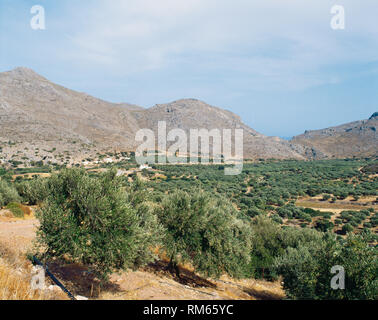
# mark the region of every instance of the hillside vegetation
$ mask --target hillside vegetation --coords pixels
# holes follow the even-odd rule
[[[52,173],[50,178],[30,178],[13,179],[14,172],[2,171],[0,195],[3,207],[9,206],[38,204],[39,225],[34,253],[43,260],[59,265],[80,265],[105,285],[114,272],[130,269],[164,268],[179,282],[186,278],[183,266],[187,266],[202,278],[216,279],[225,276],[235,279],[263,279],[274,281],[281,279],[288,299],[377,299],[377,219],[376,215],[377,177],[361,169],[376,162],[366,160],[307,161],[263,161],[245,164],[241,176],[224,176],[223,165],[154,166],[152,170],[132,171],[119,175],[122,163],[115,168],[98,172],[81,169],[65,169]],[[316,204],[345,206],[347,201],[359,209],[334,212],[296,206],[298,199],[305,199]],[[343,265],[346,271],[346,290],[330,289],[331,268],[335,265]]]

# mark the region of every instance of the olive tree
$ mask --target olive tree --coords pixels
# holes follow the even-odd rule
[[[16,188],[24,203],[31,205],[36,205],[41,203],[47,198],[48,194],[47,183],[47,179],[41,178],[36,178],[34,179],[22,181],[16,184]]]
[[[349,235],[346,240],[338,240],[333,234],[325,234],[320,241],[300,244],[297,248],[288,248],[286,253],[276,259],[275,264],[278,273],[283,276],[284,286],[285,291],[288,297],[294,299],[378,299],[378,282],[377,278],[378,270],[378,253],[377,248],[369,246],[366,235]],[[331,286],[331,279],[336,275],[331,272],[333,266],[343,266],[345,273],[345,290],[334,290]]]
[[[264,278],[270,280],[276,279],[278,275],[274,266],[274,262],[276,258],[284,254],[287,248],[297,248],[302,243],[314,242],[321,239],[321,234],[318,232],[309,228],[301,229],[293,227],[288,227],[282,228],[281,225],[275,222],[270,218],[266,216],[260,216],[255,218],[252,224],[251,255],[250,273],[257,278]]]
[[[42,258],[47,259],[58,258],[80,263],[88,266],[99,276],[105,279],[110,272],[127,268],[135,268],[153,260],[152,250],[159,238],[159,231],[157,227],[157,220],[150,211],[146,211],[143,216],[130,205],[122,185],[121,179],[116,176],[116,171],[110,171],[97,177],[90,177],[84,170],[76,169],[66,169],[61,172],[52,176],[48,182],[49,195],[37,215],[40,225],[37,234],[37,248],[42,254]]]
[[[224,273],[234,277],[240,277],[243,272],[243,268],[248,262],[250,258],[250,237],[248,223],[238,218],[238,212],[231,203],[223,199],[211,197],[207,192],[197,192],[189,193],[178,190],[165,198],[156,210],[159,219],[165,228],[164,249],[170,259],[170,266],[172,271],[176,271],[176,275],[180,277],[178,263],[190,262],[196,271],[206,276],[217,277]]]
[[[19,202],[21,199],[17,191],[14,187],[14,186],[7,182],[8,181],[2,180],[0,177],[0,208],[12,202]]]

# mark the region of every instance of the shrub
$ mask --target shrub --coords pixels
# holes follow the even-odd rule
[[[282,253],[283,249],[280,243],[280,237],[281,229],[279,225],[266,217],[259,217],[254,220],[252,225],[251,260],[250,268],[253,277],[258,278],[272,279],[276,278],[276,274],[273,273],[271,268],[274,258]]]
[[[374,228],[375,227],[378,225],[378,217],[376,216],[372,217],[370,220],[370,222]]]
[[[262,214],[262,211],[255,207],[251,207],[247,209],[246,214],[252,218],[258,216]]]
[[[19,195],[17,191],[14,187],[14,186],[5,181],[1,179],[0,180],[0,207],[6,206],[8,204],[12,202],[18,202],[21,200]]]
[[[283,220],[282,219],[278,214],[275,214],[271,216],[271,219],[275,222],[281,224],[283,224]]]
[[[343,225],[342,230],[344,233],[345,234],[353,231],[354,229],[352,225],[348,223],[348,224]]]
[[[345,242],[336,239],[334,235],[326,234],[321,241],[314,242],[305,244],[301,244],[298,248],[289,248],[283,256],[276,259],[275,264],[278,273],[283,276],[284,286],[285,291],[288,297],[294,299],[378,299],[378,281],[376,278],[378,271],[378,253],[377,249],[368,245],[368,237],[365,235],[359,236],[349,235]],[[335,290],[330,287],[331,279],[335,275],[331,273],[331,268],[337,265],[343,266],[345,271],[345,290]]]
[[[204,192],[197,192],[190,194],[179,190],[166,197],[156,211],[160,221],[166,229],[166,235],[164,239],[164,249],[170,259],[170,267],[179,276],[178,263],[190,262],[198,273],[208,276],[219,277],[222,273],[226,273],[233,277],[240,277],[243,272],[243,268],[249,261],[250,246],[249,242],[250,236],[248,225],[238,218],[238,213],[231,203],[221,199],[215,198]]]
[[[283,228],[279,225],[266,217],[262,216],[255,219],[252,224],[251,259],[250,267],[252,275],[257,278],[264,278],[269,280],[273,280],[277,278],[277,274],[274,265],[274,260],[283,254],[288,247],[296,247],[303,242],[305,243],[315,241],[320,238],[320,233],[314,230],[307,229],[301,229],[289,227]]]
[[[325,232],[332,229],[334,226],[335,225],[331,222],[327,220],[320,220],[316,222],[315,228],[318,230]]]
[[[39,204],[45,200],[48,196],[49,192],[47,186],[47,179],[39,178],[23,181],[17,184],[16,188],[24,203],[26,203],[30,205],[34,205]]]
[[[89,177],[85,171],[78,169],[66,169],[54,175],[48,181],[49,195],[37,216],[40,221],[40,225],[37,235],[37,249],[41,251],[42,259],[58,258],[80,263],[88,266],[102,279],[106,279],[109,273],[113,271],[128,268],[135,268],[153,260],[152,250],[158,235],[153,225],[157,222],[148,210],[143,217],[127,202],[127,196],[122,188],[121,179],[117,177],[115,170],[102,174],[97,178]]]
[[[13,215],[18,218],[23,218],[24,216],[24,211],[22,207],[19,203],[16,203],[12,202],[7,205],[6,208],[7,209],[12,212]]]

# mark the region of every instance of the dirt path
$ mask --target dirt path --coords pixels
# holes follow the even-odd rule
[[[20,220],[21,219],[9,218],[0,216],[0,242],[10,249],[18,254],[26,253],[28,249],[30,249],[32,245],[32,241],[35,237],[35,233],[38,225],[38,220],[34,219],[35,218]]]

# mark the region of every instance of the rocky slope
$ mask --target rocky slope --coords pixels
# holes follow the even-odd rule
[[[291,140],[292,143],[301,145],[315,149],[323,153],[328,158],[378,157],[378,136],[377,132],[378,122],[378,113],[376,112],[367,120],[356,121],[338,126],[314,131],[307,131],[303,134],[295,137]]]
[[[157,137],[158,121],[165,121],[167,125],[167,131],[177,128],[182,129],[186,132],[189,138],[190,133],[189,129],[200,129],[204,128],[209,130],[218,129],[222,132],[222,129],[232,129],[232,143],[234,143],[234,129],[243,129],[244,151],[245,158],[258,159],[256,158],[304,159],[307,148],[301,146],[297,146],[277,137],[268,137],[257,132],[242,122],[240,117],[226,110],[211,106],[201,101],[193,99],[185,99],[166,104],[156,105],[150,109],[132,112],[134,116],[141,128],[151,128]]]
[[[147,109],[128,104],[114,104],[63,87],[53,83],[28,68],[18,68],[11,71],[0,73],[0,134],[1,160],[41,160],[59,163],[84,159],[108,151],[134,151],[138,144],[135,140],[135,133],[143,127],[156,131],[158,121],[165,120],[169,129],[180,128],[188,132],[191,128],[220,129],[233,129],[240,128],[244,130],[244,158],[288,158],[303,159],[311,156],[313,149],[290,143],[279,138],[263,136],[244,124],[238,116],[228,111],[213,107],[203,102],[191,99],[181,100]]]
[[[37,148],[50,149],[55,148],[59,151],[77,152],[81,149],[98,147],[102,149],[105,145],[109,148],[119,146],[127,149],[134,138],[132,134],[138,127],[134,120],[129,113],[133,107],[128,105],[115,105],[92,97],[86,94],[73,91],[50,82],[29,69],[23,68],[18,68],[9,72],[0,73],[0,136],[3,143],[15,144],[20,151],[21,147],[33,149]]]

